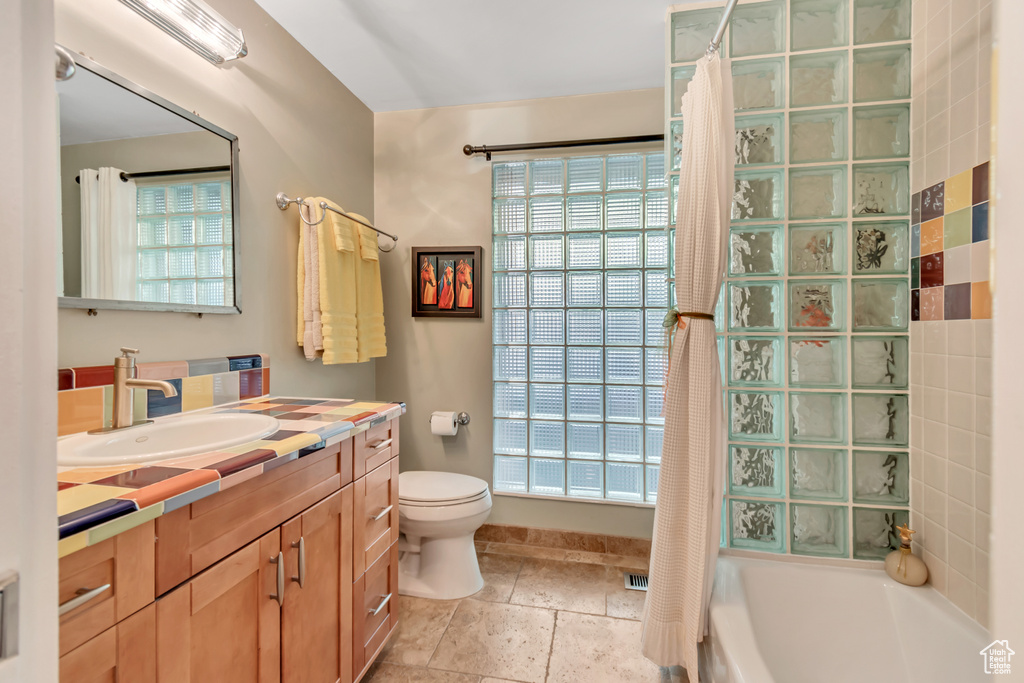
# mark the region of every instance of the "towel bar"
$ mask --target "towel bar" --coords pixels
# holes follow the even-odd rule
[[[303,205],[304,199],[300,197],[294,198],[290,198],[283,192],[279,192],[276,196],[276,203],[279,209],[284,210],[291,204],[296,204],[300,206],[299,213],[300,219],[308,225],[313,226],[319,225],[326,217],[326,212],[330,210],[368,228],[373,230],[379,234],[390,238],[396,244],[398,240],[398,237],[377,228],[351,215],[329,205],[323,201],[319,202],[320,207],[323,211],[321,218],[314,222],[310,222],[302,215],[301,206]],[[393,250],[394,246],[389,249],[384,249],[378,245],[379,249],[384,252],[389,252]]]

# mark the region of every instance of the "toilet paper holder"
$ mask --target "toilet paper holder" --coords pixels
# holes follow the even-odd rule
[[[456,420],[459,425],[462,426],[468,425],[470,422],[470,415],[466,412],[462,411],[456,416]],[[428,417],[428,424],[430,423],[430,419]]]

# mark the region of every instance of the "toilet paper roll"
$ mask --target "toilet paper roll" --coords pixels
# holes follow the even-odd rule
[[[436,411],[431,414],[430,424],[432,434],[443,436],[452,436],[457,434],[458,430],[457,413],[448,411]]]

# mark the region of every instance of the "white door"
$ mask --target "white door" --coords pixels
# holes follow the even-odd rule
[[[53,3],[36,0],[4,0],[4,19],[0,24],[0,89],[4,103],[0,110],[0,364],[0,577],[12,570],[20,573],[18,640],[18,654],[0,662],[0,683],[55,683],[57,679],[57,551],[55,466],[57,334],[55,233],[56,209],[56,157],[54,89]]]

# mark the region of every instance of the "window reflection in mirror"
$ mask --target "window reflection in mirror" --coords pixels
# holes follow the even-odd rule
[[[162,105],[83,67],[71,80],[57,83],[59,115],[61,229],[59,233],[63,305],[76,305],[72,299],[88,300],[101,309],[104,302],[134,302],[146,310],[194,310],[198,307],[234,307],[234,224],[231,177],[232,141]],[[132,308],[137,306],[121,303],[111,307]]]

